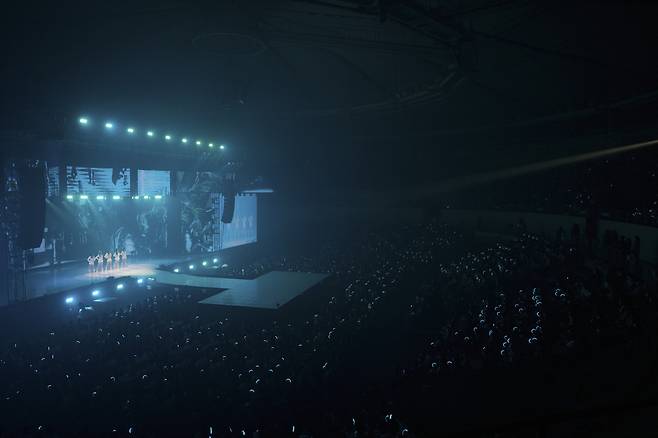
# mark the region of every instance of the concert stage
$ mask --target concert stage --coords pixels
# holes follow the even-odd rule
[[[202,287],[212,289],[223,289],[222,291],[199,302],[203,304],[272,309],[279,308],[294,298],[323,281],[329,275],[313,273],[272,271],[254,279],[240,279],[193,275],[158,270],[155,275],[156,281],[160,283],[182,286]]]
[[[187,256],[175,258],[130,259],[128,266],[110,271],[90,273],[87,262],[71,263],[58,266],[28,270],[25,275],[26,298],[31,299],[46,295],[53,294],[105,281],[110,277],[122,277],[126,276],[141,277],[154,276],[156,268],[161,265],[179,262],[186,260]],[[7,296],[0,296],[0,306],[7,305]]]

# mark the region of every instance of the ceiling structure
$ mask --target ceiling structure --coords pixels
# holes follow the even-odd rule
[[[401,143],[421,156],[439,150],[446,163],[458,153],[469,157],[494,151],[508,157],[533,143],[630,126],[655,116],[657,58],[653,52],[654,5],[617,2],[537,2],[518,0],[299,0],[183,1],[149,0],[142,2],[47,3],[7,13],[4,29],[9,61],[2,69],[2,86],[6,129],[40,129],[54,136],[70,136],[80,113],[123,120],[176,133],[195,132],[233,146],[255,159],[281,160],[278,165],[285,168],[285,159],[294,157],[311,166],[336,152],[335,165],[346,159],[356,162],[377,152],[382,160],[396,161]]]

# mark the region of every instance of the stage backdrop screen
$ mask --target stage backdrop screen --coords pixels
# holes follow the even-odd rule
[[[235,202],[235,207],[233,221],[227,224],[220,222],[220,233],[221,249],[224,249],[257,242],[257,196],[252,194],[236,195]],[[221,203],[221,209],[224,209],[225,199]],[[217,219],[221,218],[221,213]]]
[[[158,195],[168,196],[170,193],[171,178],[170,171],[154,170],[145,170],[139,169],[137,176],[137,181],[138,195],[141,196],[147,195],[151,196]]]
[[[91,196],[104,195],[118,195],[126,197],[131,196],[130,177],[130,169],[126,168],[97,168],[85,167],[67,166],[66,177],[67,194],[83,194]]]

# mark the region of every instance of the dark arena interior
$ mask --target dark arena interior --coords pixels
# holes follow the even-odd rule
[[[169,0],[72,2],[64,1],[3,3],[0,140],[0,437],[419,437],[538,438],[657,436],[658,414],[658,3],[649,1],[397,0]]]

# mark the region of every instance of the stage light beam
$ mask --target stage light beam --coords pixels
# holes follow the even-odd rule
[[[68,200],[72,200],[74,199],[73,195],[66,195],[66,199]]]
[[[94,297],[98,297],[100,294],[100,290],[93,290],[91,293],[92,296]]]
[[[182,138],[182,143],[187,143],[188,142],[187,138]]]
[[[127,133],[132,134],[135,132],[134,128],[130,127],[126,129]]]
[[[195,265],[191,264],[190,264],[188,268],[190,269],[188,270],[193,270],[195,269]]]
[[[162,195],[156,195],[153,197],[157,200],[161,200],[162,199]]]
[[[199,140],[197,140],[196,143],[197,145],[201,145],[203,143]]]
[[[203,261],[202,264],[204,267],[207,266],[208,262],[207,264],[207,261]]]
[[[214,144],[212,143],[210,143],[208,144],[209,148],[214,148]]]
[[[86,200],[88,199],[88,195],[80,195],[80,200]]]
[[[223,144],[219,146],[220,150],[225,150],[225,144],[224,146]]]
[[[109,122],[106,122],[105,124],[105,128],[110,129],[112,129],[114,127],[113,123]]]
[[[165,139],[169,141],[170,139],[171,141],[171,136],[169,135],[165,135]]]
[[[79,118],[79,123],[82,125],[86,125],[90,122],[89,121],[87,118],[83,117],[80,117],[82,118]]]
[[[219,259],[218,261],[218,258],[214,258],[213,261],[213,263],[216,263],[214,264],[218,263]]]
[[[137,284],[142,284],[144,283],[144,279],[143,278],[139,278],[137,281]]]
[[[74,298],[70,296],[68,297],[66,297],[65,302],[67,304],[73,304],[74,300]]]
[[[121,198],[121,196],[117,195],[113,195],[112,198],[114,200],[120,200]]]
[[[154,136],[154,132],[152,131],[147,131],[147,136],[152,137]]]
[[[105,196],[101,195],[97,195],[99,196],[96,196],[96,200],[105,200]]]
[[[176,268],[172,271],[175,273],[179,273],[180,271],[180,269],[178,268]]]
[[[118,285],[117,283],[116,289],[118,290],[122,290],[124,289],[124,285],[123,283],[119,283]]]

